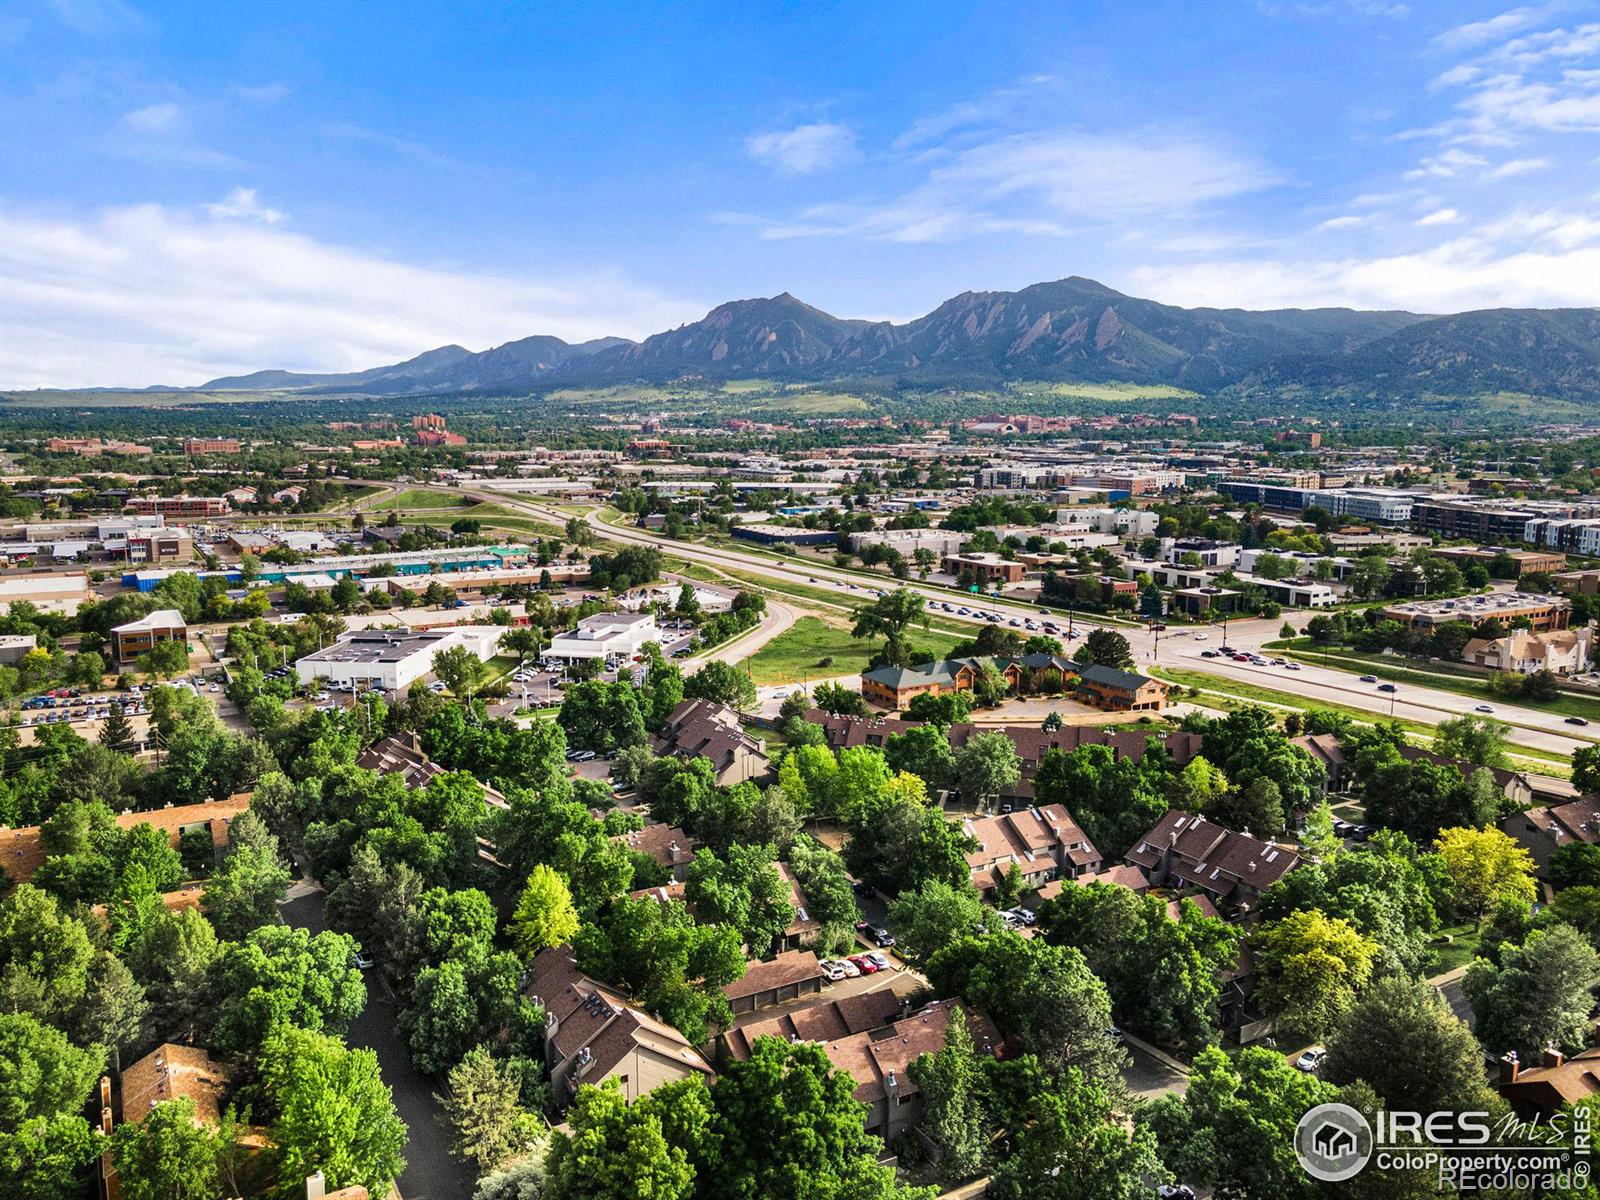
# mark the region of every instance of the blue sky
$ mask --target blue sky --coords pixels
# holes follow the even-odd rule
[[[343,371],[395,360],[453,340],[474,349],[530,334],[640,336],[696,318],[721,300],[789,291],[840,316],[910,319],[963,290],[1007,289],[1076,273],[1168,303],[1264,307],[1336,304],[1443,312],[1496,305],[1600,305],[1600,0],[1522,6],[1382,0],[1261,0],[1255,3],[891,4],[140,3],[135,0],[0,1],[0,385],[178,384],[265,366]]]

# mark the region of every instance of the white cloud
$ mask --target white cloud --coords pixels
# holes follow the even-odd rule
[[[1434,37],[1434,44],[1445,51],[1458,51],[1472,49],[1528,27],[1542,20],[1551,9],[1551,5],[1518,7],[1490,18],[1457,26]]]
[[[1460,215],[1456,210],[1449,208],[1440,208],[1418,219],[1415,224],[1420,227],[1431,227],[1455,223],[1461,219]]]
[[[783,175],[809,175],[829,170],[856,156],[856,136],[848,126],[835,123],[819,122],[798,126],[788,131],[773,131],[753,135],[746,140],[746,149],[752,157]]]
[[[1054,76],[1038,75],[1023,80],[1013,86],[997,89],[977,99],[961,102],[915,120],[893,143],[895,150],[906,150],[936,141],[958,130],[993,123],[1012,116],[1024,105],[1039,98],[1057,82]]]
[[[1155,130],[1108,134],[1056,131],[1000,137],[969,147],[928,171],[922,183],[899,197],[877,204],[835,203],[813,206],[790,219],[769,221],[761,236],[771,239],[817,236],[852,236],[910,243],[943,241],[996,232],[1060,237],[1083,232],[1085,223],[1122,224],[1188,216],[1208,203],[1273,186],[1282,179],[1265,165],[1221,147],[1188,130]]]
[[[1322,221],[1315,229],[1322,230],[1335,230],[1353,227],[1363,224],[1366,218],[1354,215],[1342,215]]]
[[[1493,307],[1585,307],[1600,304],[1600,246],[1570,252],[1527,250],[1499,252],[1475,239],[1460,239],[1426,251],[1364,259],[1289,259],[1214,261],[1177,266],[1154,266],[1135,269],[1125,290],[1161,298],[1163,302],[1190,306],[1307,307],[1337,306],[1442,313]]]
[[[342,122],[325,126],[323,132],[329,136],[378,146],[404,158],[411,159],[424,165],[440,169],[454,169],[461,165],[458,161],[421,143],[368,128],[354,123]]]
[[[233,188],[222,201],[206,205],[206,210],[211,216],[221,219],[257,220],[267,224],[275,224],[284,218],[281,211],[263,206],[259,203],[256,190],[239,187]]]
[[[162,102],[129,112],[123,117],[123,123],[134,132],[145,135],[164,135],[180,131],[186,127],[186,118],[183,110],[178,104],[171,102]]]
[[[1548,158],[1537,157],[1508,160],[1482,175],[1485,180],[1499,180],[1545,169],[1551,165]]]
[[[0,210],[0,329],[0,383],[11,387],[182,384],[269,367],[331,371],[363,369],[453,342],[478,349],[537,332],[576,340],[607,334],[641,336],[697,318],[707,306],[664,296],[612,270],[573,274],[559,283],[402,262],[352,247],[334,245],[256,221],[199,219],[170,207],[145,205],[107,209],[84,219],[62,219]]]
[[[1437,155],[1424,158],[1416,169],[1406,172],[1404,178],[1411,180],[1429,177],[1452,177],[1464,169],[1488,165],[1488,160],[1457,148],[1450,148]]]

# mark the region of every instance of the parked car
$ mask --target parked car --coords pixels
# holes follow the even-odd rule
[[[850,956],[848,961],[857,967],[861,974],[868,975],[876,973],[881,969],[865,955]]]
[[[1037,916],[1033,911],[1020,907],[1004,911],[1002,915],[1010,917],[1019,924],[1026,926],[1034,926],[1037,921]]]
[[[1159,1185],[1157,1189],[1158,1200],[1195,1200],[1195,1192],[1189,1185],[1177,1183]]]
[[[847,978],[847,973],[839,962],[828,960],[824,960],[819,963],[819,968],[825,978],[831,982],[837,982]]]
[[[1107,1034],[1110,1039],[1115,1045],[1122,1046],[1126,1044],[1126,1036],[1118,1027],[1112,1026],[1107,1029]]]
[[[852,884],[852,891],[857,897],[866,898],[874,898],[877,894],[875,889],[870,883],[863,881],[857,881]]]
[[[888,930],[880,926],[875,926],[865,920],[856,924],[856,932],[879,946],[890,947],[896,944],[895,938],[890,934]]]
[[[358,949],[352,952],[351,961],[354,966],[361,970],[366,970],[371,969],[374,965],[374,961],[372,957],[363,950]]]
[[[893,968],[893,963],[887,956],[878,951],[872,951],[861,956],[880,970],[889,970]]]
[[[827,967],[830,963],[841,970],[845,978],[852,978],[859,977],[861,973],[860,969],[852,962],[847,959],[838,959],[825,961],[823,966]]]
[[[1304,1051],[1295,1061],[1295,1067],[1304,1072],[1314,1074],[1321,1069],[1327,1051],[1317,1047],[1312,1047]]]

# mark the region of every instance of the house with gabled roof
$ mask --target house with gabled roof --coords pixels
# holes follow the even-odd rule
[[[1561,804],[1529,809],[1509,814],[1500,820],[1498,828],[1528,850],[1534,861],[1536,874],[1542,877],[1546,875],[1552,856],[1563,846],[1577,842],[1600,845],[1600,796],[1590,795]]]
[[[553,1103],[563,1111],[583,1084],[597,1085],[615,1079],[629,1104],[660,1086],[698,1075],[708,1079],[714,1074],[707,1060],[677,1029],[653,1017],[616,990],[591,979],[578,969],[569,946],[543,950],[534,958],[522,991],[545,1011],[544,1045]]]
[[[966,855],[974,887],[982,894],[993,890],[1014,864],[1021,872],[1024,889],[1036,888],[1060,876],[1071,877],[1100,870],[1103,857],[1062,804],[1057,804],[1023,809],[1011,813],[963,821],[961,830],[979,844],[977,849]]]
[[[653,749],[659,756],[705,757],[713,764],[716,785],[727,786],[766,776],[772,768],[761,742],[743,728],[738,713],[730,707],[703,699],[689,699],[680,702],[670,713],[661,731],[653,740]]]
[[[1219,912],[1238,916],[1253,910],[1263,893],[1301,863],[1299,851],[1292,846],[1265,841],[1207,820],[1204,816],[1174,809],[1170,811],[1126,853],[1124,861],[1143,870],[1152,886],[1197,891],[1208,896]]]

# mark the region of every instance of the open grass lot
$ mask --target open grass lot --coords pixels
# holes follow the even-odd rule
[[[402,510],[411,509],[440,509],[464,507],[468,502],[464,497],[425,489],[409,489],[401,492],[384,505]]]
[[[818,617],[806,616],[798,619],[794,625],[739,665],[751,675],[757,685],[783,684],[847,674],[864,670],[870,658],[880,647],[879,641],[852,638],[848,630],[830,625]],[[945,634],[916,630],[910,635],[914,644],[941,656],[955,643],[955,639]],[[832,659],[828,666],[820,665],[823,659]]]
[[[1014,393],[1024,395],[1075,398],[1112,402],[1128,402],[1148,400],[1194,398],[1198,394],[1171,386],[1111,383],[1063,382],[1020,382],[1011,389]]]
[[[870,405],[859,396],[841,393],[821,392],[802,392],[804,393],[780,395],[760,400],[752,405],[753,410],[790,412],[802,414],[823,414],[860,413],[870,411]]]
[[[1442,974],[1469,964],[1477,954],[1483,931],[1470,923],[1443,928],[1431,943],[1436,956],[1435,974]]]

